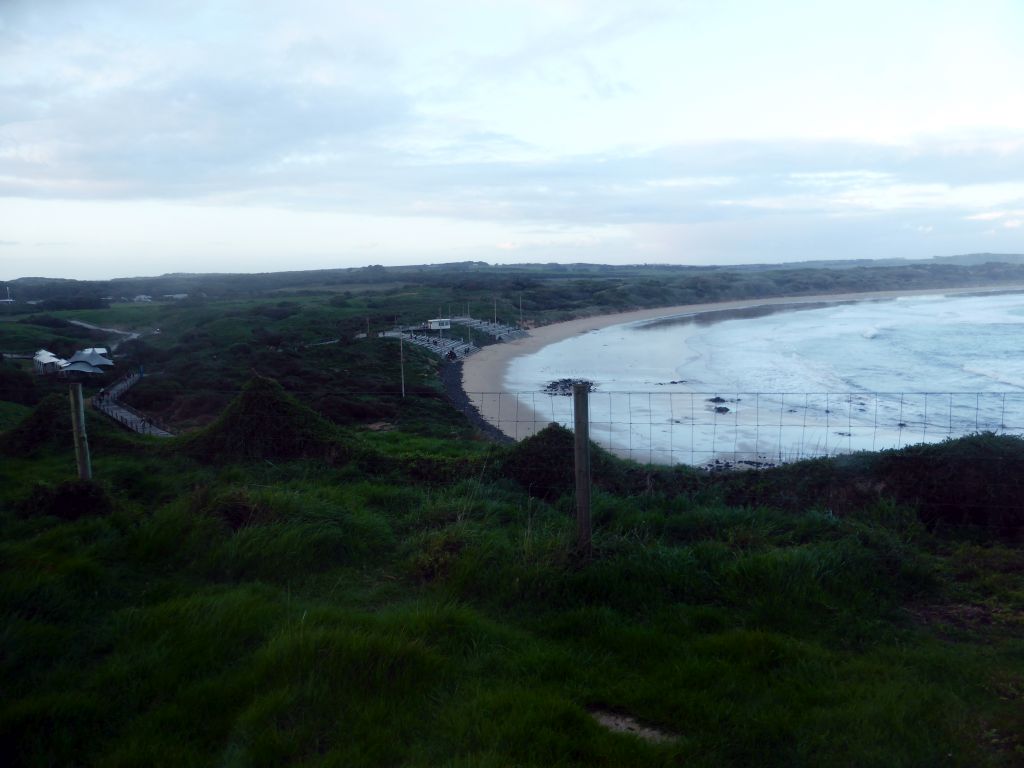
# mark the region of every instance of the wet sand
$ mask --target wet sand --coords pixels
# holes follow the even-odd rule
[[[490,345],[465,360],[462,367],[462,387],[469,400],[484,419],[512,438],[521,439],[544,427],[550,420],[526,407],[512,394],[505,391],[504,380],[510,362],[517,357],[533,353],[548,345],[576,335],[616,325],[639,321],[714,314],[713,321],[730,319],[730,312],[740,312],[758,307],[800,308],[806,305],[829,305],[862,301],[890,300],[903,297],[935,295],[940,296],[993,293],[1023,292],[1024,285],[890,291],[755,299],[654,308],[578,319],[532,329],[528,337],[512,341]]]

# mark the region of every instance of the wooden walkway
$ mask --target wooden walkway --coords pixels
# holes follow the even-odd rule
[[[134,372],[127,375],[108,388],[102,391],[91,399],[93,407],[134,432],[159,437],[170,437],[174,435],[168,430],[155,424],[153,420],[131,407],[119,402],[119,397],[143,377],[139,372]]]

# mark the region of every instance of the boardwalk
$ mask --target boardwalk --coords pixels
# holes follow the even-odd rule
[[[93,407],[134,432],[159,437],[169,437],[173,436],[171,432],[155,424],[153,420],[131,407],[119,402],[119,397],[143,377],[139,372],[133,372],[124,377],[110,387],[102,391],[91,400]]]
[[[173,436],[169,430],[155,423],[152,418],[125,404],[120,402],[119,398],[142,378],[142,374],[138,372],[131,372],[92,398],[91,403],[94,408],[134,432],[159,437],[169,437]],[[84,321],[70,319],[70,323],[83,328],[114,334],[120,337],[111,342],[109,346],[111,352],[115,351],[121,344],[142,337],[141,333],[100,326]]]

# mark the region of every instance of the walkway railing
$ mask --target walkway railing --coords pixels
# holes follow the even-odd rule
[[[142,379],[142,374],[136,371],[128,374],[93,397],[91,403],[96,409],[136,433],[162,437],[169,437],[173,435],[169,428],[161,424],[155,419],[120,401],[119,398],[129,389]]]

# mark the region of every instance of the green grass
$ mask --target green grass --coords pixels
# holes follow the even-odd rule
[[[1024,455],[1021,441],[988,436],[937,446],[720,477],[622,462],[594,449],[594,557],[582,560],[575,550],[571,469],[562,429],[509,449],[483,443],[439,395],[434,360],[407,349],[406,372],[412,398],[399,399],[395,346],[373,340],[306,349],[281,339],[318,340],[361,330],[367,313],[383,323],[386,310],[433,315],[441,298],[420,286],[365,294],[237,299],[205,304],[129,305],[65,314],[116,327],[161,327],[163,333],[124,351],[154,371],[132,392],[138,403],[198,431],[173,440],[137,439],[97,418],[88,419],[98,498],[111,500],[110,514],[70,521],[42,515],[75,475],[65,394],[28,411],[3,405],[0,422],[11,426],[0,440],[0,733],[6,765],[250,765],[1010,766],[1024,763],[1024,575],[1017,482]],[[673,736],[660,745],[606,730],[589,713],[599,710],[628,715]]]
[[[32,411],[30,407],[0,400],[0,432],[11,429],[19,423]]]
[[[487,471],[456,480],[424,484],[400,457],[401,440],[376,434],[369,439],[399,465],[384,482],[348,464],[331,467],[310,460],[203,465],[159,446],[97,457],[97,478],[115,503],[111,515],[72,522],[15,513],[35,479],[56,483],[73,472],[70,454],[47,455],[0,464],[0,611],[1,740],[15,764],[604,765],[1013,765],[1021,759],[1022,562],[1020,548],[992,541],[982,545],[937,538],[897,508],[872,506],[847,516],[737,507],[685,495],[596,493],[594,559],[583,563],[572,552],[571,496],[546,503]],[[630,715],[675,737],[658,745],[603,729],[588,713],[597,709]],[[427,451],[431,444],[410,438],[407,447]]]
[[[53,328],[15,322],[0,322],[0,350],[21,354],[34,354],[39,348],[46,348],[58,353],[63,351],[68,353],[78,347],[90,345],[94,342],[99,343],[93,333],[87,330],[73,327],[67,328]]]
[[[169,312],[174,312],[177,308],[175,303],[116,303],[105,309],[93,309],[65,310],[52,312],[53,315],[67,319],[79,320],[103,327],[109,327],[121,330],[148,330],[154,327],[159,327],[163,317]]]

